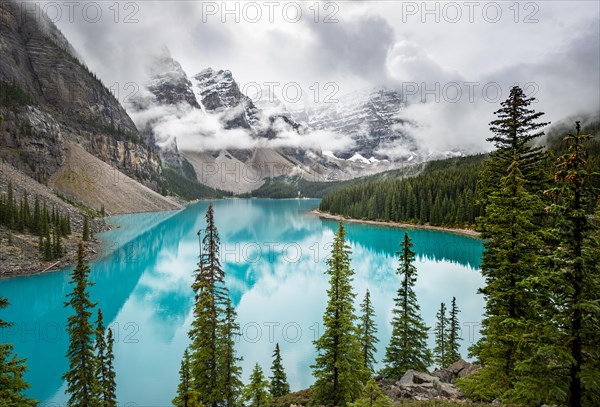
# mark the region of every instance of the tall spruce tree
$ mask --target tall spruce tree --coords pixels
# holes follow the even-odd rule
[[[531,291],[524,288],[523,282],[539,273],[538,265],[543,246],[540,238],[543,219],[543,208],[542,193],[547,184],[547,154],[539,147],[532,147],[533,142],[543,135],[541,128],[549,123],[538,122],[543,113],[529,108],[535,99],[526,97],[522,89],[516,86],[511,89],[509,97],[496,112],[497,119],[490,123],[490,130],[494,135],[489,139],[496,147],[485,164],[480,179],[479,197],[485,213],[478,220],[478,227],[486,241],[481,267],[486,284],[482,290],[486,303],[481,332],[482,337],[469,351],[486,366],[481,371],[464,381],[463,390],[477,398],[485,400],[503,399],[514,386],[516,363],[527,358],[530,351],[528,344],[522,340],[528,326],[535,323],[539,316],[532,312],[530,304],[533,299]]]
[[[268,383],[264,376],[263,371],[259,364],[257,363],[254,368],[250,377],[250,382],[244,390],[244,398],[247,403],[244,405],[255,407],[268,406],[271,399],[268,389],[269,384]]]
[[[559,201],[551,209],[559,218],[558,236],[562,244],[555,253],[559,276],[563,278],[563,284],[554,287],[557,293],[563,295],[560,302],[563,306],[556,317],[560,327],[564,327],[567,334],[557,345],[566,345],[570,356],[568,381],[569,385],[567,402],[571,406],[587,405],[600,400],[600,340],[598,335],[600,323],[600,307],[598,303],[598,293],[600,293],[600,269],[597,263],[599,247],[597,238],[596,225],[585,210],[598,200],[598,191],[591,187],[591,175],[587,170],[587,156],[585,143],[592,136],[581,134],[580,122],[576,122],[576,134],[570,134],[564,139],[569,146],[568,152],[558,159],[555,181],[559,185],[549,193],[555,193]]]
[[[192,287],[195,292],[194,320],[188,336],[191,340],[190,351],[191,365],[194,389],[198,394],[199,401],[208,407],[214,407],[223,402],[225,396],[221,392],[222,388],[219,384],[219,380],[222,376],[219,360],[219,342],[221,318],[225,309],[228,296],[227,290],[224,284],[224,273],[219,260],[220,240],[214,219],[214,209],[210,203],[206,215],[207,226],[201,243],[202,251]]]
[[[30,387],[24,378],[24,375],[27,369],[24,359],[19,359],[17,355],[13,355],[13,346],[8,343],[0,343],[0,406],[13,407],[30,407],[37,406],[38,402],[27,397],[22,393]],[[6,298],[0,296],[0,310],[6,308],[9,304]],[[13,325],[0,319],[0,331]]]
[[[39,201],[39,197],[37,194],[35,197],[34,206],[34,210],[32,218],[32,223],[30,227],[30,230],[34,233],[40,235],[38,236],[42,236],[42,226],[41,211]]]
[[[362,356],[365,368],[372,374],[374,373],[374,369],[375,359],[374,354],[377,352],[376,345],[379,341],[376,335],[377,333],[377,326],[375,322],[375,312],[370,297],[370,293],[367,288],[364,299],[360,307],[361,311],[360,322],[358,326],[359,332],[359,337],[361,346]]]
[[[531,305],[542,318],[533,328],[533,351],[531,357],[520,362],[517,368],[519,374],[512,400],[523,403],[542,403],[574,406],[595,405],[600,398],[600,342],[598,331],[600,324],[600,308],[597,301],[600,287],[598,231],[596,223],[587,212],[598,200],[598,191],[593,188],[592,177],[588,170],[586,143],[591,137],[581,134],[580,122],[576,122],[576,134],[569,134],[564,138],[569,150],[557,160],[554,186],[546,192],[552,199],[552,204],[547,208],[554,225],[550,233],[557,241],[552,254],[544,264],[546,272],[529,280],[526,287],[535,291],[536,296]]]
[[[460,327],[458,317],[460,311],[456,303],[456,299],[454,296],[451,303],[449,318],[448,343],[447,350],[448,356],[448,360],[450,364],[455,362],[461,359],[460,348],[460,340],[463,340],[460,336]]]
[[[497,118],[490,123],[490,130],[494,135],[486,140],[492,142],[496,149],[490,153],[489,159],[485,162],[483,171],[479,180],[478,197],[484,208],[484,213],[488,202],[487,198],[499,189],[500,181],[505,178],[509,167],[515,158],[520,162],[520,169],[527,191],[533,193],[542,193],[547,186],[548,176],[548,155],[541,146],[533,146],[536,140],[544,135],[542,128],[549,124],[548,122],[540,122],[539,119],[545,114],[530,108],[531,104],[536,102],[535,98],[528,98],[519,86],[514,86],[510,91],[509,97],[501,104],[501,108],[494,113]],[[485,236],[485,228],[479,225]]]
[[[323,320],[324,333],[314,342],[317,349],[316,363],[312,366],[314,376],[316,380],[313,389],[313,396],[316,403],[327,406],[344,406],[360,397],[361,385],[368,377],[362,358],[357,328],[355,324],[354,303],[355,295],[352,290],[352,277],[354,273],[350,266],[350,248],[347,244],[345,238],[346,232],[341,221],[333,243],[331,255],[327,262],[328,268],[326,272],[330,277],[330,286],[327,291],[328,301]]]
[[[428,328],[419,314],[420,310],[414,290],[417,271],[413,263],[415,259],[415,254],[412,250],[413,243],[406,232],[399,252],[400,264],[397,272],[401,278],[401,284],[395,299],[394,316],[392,320],[392,334],[384,360],[385,366],[381,373],[386,377],[399,380],[409,368],[425,372],[432,362],[432,355],[427,346]]]
[[[95,344],[97,363],[96,370],[96,376],[99,388],[99,407],[116,407],[115,382],[114,371],[112,367],[113,356],[112,353],[112,343],[108,343],[112,341],[112,331],[109,338],[106,337],[106,332],[104,324],[102,311],[98,308],[97,322],[95,336],[96,334],[96,344]]]
[[[66,356],[69,360],[69,371],[65,373],[63,377],[67,383],[66,393],[70,396],[68,405],[76,407],[86,407],[99,405],[99,387],[96,375],[97,361],[94,351],[94,329],[90,321],[92,310],[97,305],[89,300],[88,286],[93,285],[88,280],[90,269],[85,263],[85,255],[83,245],[80,241],[77,256],[77,264],[72,273],[70,282],[73,286],[73,291],[68,295],[69,301],[65,303],[65,307],[71,307],[74,313],[67,318],[67,330],[70,340]]]
[[[286,374],[283,366],[282,361],[279,344],[277,342],[275,348],[273,355],[273,362],[271,367],[271,371],[272,375],[270,378],[270,392],[273,398],[280,397],[286,395],[290,393],[290,387],[288,383]]]
[[[451,364],[448,353],[448,334],[449,322],[446,315],[446,307],[444,303],[441,303],[440,308],[436,316],[436,323],[434,328],[435,340],[435,347],[433,351],[434,355],[434,360],[440,368],[445,368]]]
[[[97,320],[95,334],[96,338],[95,347],[97,361],[96,368],[96,372],[95,372],[100,392],[100,406],[106,406],[106,398],[104,392],[104,381],[107,375],[105,359],[106,357],[106,346],[105,329],[102,312],[100,308],[97,309]]]
[[[103,393],[107,402],[106,406],[117,407],[116,392],[116,375],[114,367],[114,354],[113,350],[114,346],[114,338],[112,329],[110,327],[107,331],[106,348],[106,354],[105,358],[106,368],[105,367],[106,376],[103,382]]]
[[[241,335],[239,325],[236,320],[237,314],[230,298],[227,298],[223,323],[219,328],[218,342],[219,350],[218,368],[220,373],[220,378],[218,383],[220,392],[223,399],[223,405],[227,407],[233,407],[239,404],[238,400],[243,388],[241,377],[242,370],[239,364],[243,358],[236,356],[235,346],[236,338]]]
[[[199,401],[198,394],[194,389],[189,350],[185,349],[179,373],[180,379],[176,396],[171,402],[177,407],[201,407],[202,405]]]
[[[463,390],[474,397],[486,401],[491,401],[497,398],[504,399],[513,387],[516,376],[515,367],[518,362],[527,358],[530,350],[527,342],[522,340],[527,331],[527,327],[538,323],[540,318],[532,311],[531,304],[534,298],[532,291],[525,289],[523,284],[527,279],[538,275],[537,267],[542,245],[538,225],[534,223],[535,215],[542,203],[540,197],[527,191],[526,182],[520,170],[520,163],[516,156],[506,175],[500,182],[501,190],[493,193],[486,209],[486,227],[490,237],[484,244],[485,249],[481,269],[487,285],[479,291],[484,294],[486,303],[481,332],[482,337],[469,351],[483,363],[484,368],[465,380]]]

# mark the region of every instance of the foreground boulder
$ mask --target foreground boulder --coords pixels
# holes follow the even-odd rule
[[[462,359],[454,363],[447,368],[437,369],[432,374],[441,380],[440,381],[446,383],[455,384],[457,379],[465,377],[479,370],[481,366],[477,364],[473,364]]]
[[[387,396],[393,399],[397,399],[402,398],[418,400],[431,400],[438,399],[457,400],[463,398],[462,394],[453,384],[442,382],[438,377],[425,373],[409,369],[399,381],[381,380],[379,384]]]

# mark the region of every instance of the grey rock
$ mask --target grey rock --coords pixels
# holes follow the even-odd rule
[[[438,399],[458,400],[463,398],[462,393],[452,384],[443,382],[437,377],[423,372],[419,372],[411,369],[406,372],[400,380],[395,382],[390,380],[380,379],[378,383],[388,397],[395,399],[431,400]]]
[[[88,152],[151,187],[155,187],[153,179],[157,179],[161,173],[160,161],[155,153],[142,143],[137,128],[125,110],[107,87],[82,62],[73,48],[54,24],[42,18],[39,4],[11,1],[0,3],[0,81],[17,86],[35,100],[35,106],[0,107],[0,114],[5,116],[4,129],[11,129],[9,134],[0,131],[0,137],[6,142],[0,150],[0,157],[24,170],[27,175],[44,182],[63,164],[63,152],[66,141],[73,141],[83,146]],[[26,12],[20,7],[28,7]]]
[[[481,366],[477,364],[473,364],[462,359],[454,363],[447,368],[437,369],[433,373],[433,375],[439,378],[442,382],[454,384],[456,381],[456,379],[465,377],[475,372],[481,368]]]
[[[360,91],[339,97],[334,103],[323,103],[308,110],[308,125],[314,128],[349,135],[356,143],[353,149],[337,154],[342,158],[347,159],[357,153],[367,158],[374,157],[380,159],[385,159],[390,157],[377,151],[391,144],[401,144],[409,151],[416,151],[417,147],[415,141],[398,128],[406,122],[401,118],[404,104],[401,92],[381,87],[364,91]]]

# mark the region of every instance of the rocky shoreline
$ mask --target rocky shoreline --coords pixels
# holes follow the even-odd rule
[[[4,229],[0,231],[0,278],[13,277],[32,275],[55,271],[61,269],[74,266],[76,263],[76,253],[78,245],[82,237],[80,233],[74,233],[66,238],[63,238],[63,243],[66,255],[61,258],[49,261],[44,260],[39,250],[38,237],[30,234],[20,234],[15,232],[11,232],[11,237],[12,243],[8,246],[8,232]],[[84,243],[87,261],[95,261],[102,253],[102,249],[103,241],[94,238]],[[110,226],[101,219],[95,221],[99,226],[92,229],[94,233],[110,230]]]
[[[309,212],[325,219],[342,220],[345,222],[361,223],[375,225],[411,229],[417,229],[432,230],[458,234],[470,237],[479,238],[481,233],[471,229],[451,228],[449,227],[414,224],[395,222],[381,221],[365,220],[349,218],[344,216],[331,214],[326,212],[322,212],[317,209]]]
[[[377,382],[385,394],[393,400],[402,399],[406,399],[423,401],[434,400],[464,400],[465,398],[461,391],[456,387],[456,380],[467,376],[475,372],[480,369],[480,365],[470,363],[461,359],[448,367],[441,369],[436,369],[432,374],[416,371],[411,369],[407,371],[401,379],[397,381],[380,378]]]

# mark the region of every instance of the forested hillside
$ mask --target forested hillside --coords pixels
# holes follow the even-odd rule
[[[283,176],[267,179],[261,187],[249,194],[243,195],[246,197],[269,198],[279,199],[300,197],[305,198],[321,198],[338,190],[358,184],[387,180],[392,180],[404,178],[416,175],[423,170],[427,163],[420,163],[405,166],[405,167],[375,174],[343,181],[311,181],[295,176]]]
[[[324,197],[320,206],[321,211],[347,216],[352,218],[414,223],[429,223],[433,225],[456,225],[465,226],[472,225],[479,214],[479,209],[475,202],[477,180],[485,155],[429,162],[421,174],[411,178],[366,182],[342,189]]]
[[[449,226],[470,227],[474,225],[476,217],[482,213],[477,203],[477,182],[487,154],[429,162],[420,174],[412,178],[380,180],[376,179],[364,180],[351,186],[345,185],[324,196],[319,208],[321,211],[358,219],[427,224],[438,226]],[[591,173],[600,171],[600,124],[594,121],[583,127],[582,132],[596,137],[587,144],[589,158],[588,165]],[[558,124],[550,130],[546,139],[549,152],[549,160],[553,162],[555,157],[565,153],[567,147],[562,138],[573,129]],[[600,187],[600,178],[596,177],[590,181],[595,187]]]

